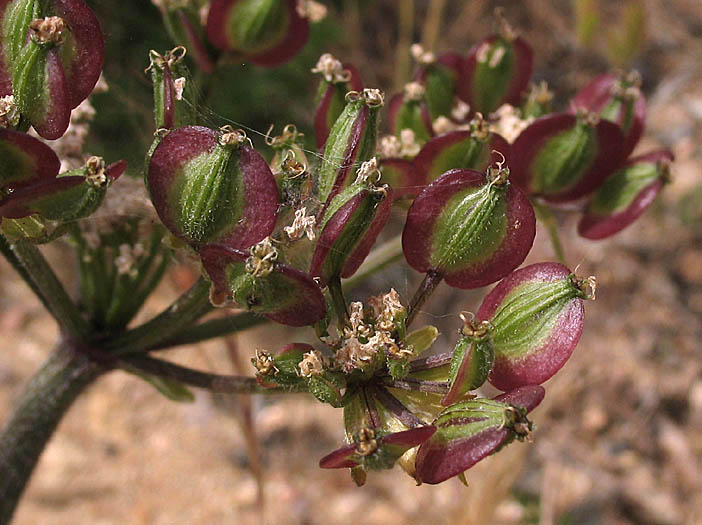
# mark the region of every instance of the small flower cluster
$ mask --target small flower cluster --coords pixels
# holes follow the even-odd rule
[[[326,343],[332,348],[337,349],[333,361],[336,368],[346,373],[350,373],[356,370],[363,370],[373,364],[383,350],[393,357],[405,358],[412,355],[412,348],[401,348],[394,338],[395,320],[405,315],[406,311],[399,301],[399,294],[392,288],[388,293],[370,298],[369,302],[373,312],[373,318],[369,319],[365,314],[363,304],[359,302],[353,302],[349,304],[350,313],[348,326],[343,327],[341,336],[335,339],[327,338]]]

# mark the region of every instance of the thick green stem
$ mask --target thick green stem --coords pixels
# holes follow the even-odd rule
[[[78,395],[106,369],[67,346],[59,346],[26,386],[13,411],[0,433],[0,524],[9,523],[22,493],[42,452],[46,446],[59,422]]]
[[[175,380],[187,385],[208,390],[215,393],[238,394],[275,394],[307,391],[304,383],[294,387],[267,388],[262,386],[252,377],[247,377],[213,374],[181,366],[164,360],[143,356],[129,356],[122,359],[118,366],[123,366],[128,370],[136,369],[146,373]]]
[[[51,314],[57,321],[63,330],[75,338],[82,338],[88,334],[88,324],[82,317],[72,300],[46,260],[35,245],[25,240],[18,240],[9,244],[9,248],[13,256],[8,258],[20,275],[40,298]],[[6,242],[4,237],[2,243],[4,253]]]
[[[144,324],[104,343],[103,348],[113,355],[121,355],[145,352],[172,338],[184,328],[189,326],[212,309],[209,297],[210,282],[201,277],[194,285],[168,308],[151,320]]]

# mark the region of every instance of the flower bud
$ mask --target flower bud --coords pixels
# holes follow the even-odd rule
[[[297,0],[212,0],[207,20],[207,35],[213,45],[223,51],[237,52],[245,55],[249,61],[262,66],[273,66],[284,63],[296,55],[306,44],[309,34],[309,24],[307,19],[300,16],[297,9]]]
[[[298,204],[304,200],[302,186],[309,186],[308,162],[304,147],[303,133],[299,132],[294,124],[288,124],[283,129],[281,135],[270,137],[273,127],[272,125],[266,137],[266,144],[273,149],[274,153],[271,162],[271,169],[276,178],[282,198],[283,203],[293,206]]]
[[[552,112],[552,101],[555,93],[550,91],[546,82],[542,80],[539,84],[531,84],[528,94],[524,103],[521,108],[521,119],[538,118]]]
[[[570,104],[570,112],[575,113],[583,110],[594,113],[602,118],[619,125],[624,136],[623,158],[628,157],[634,149],[644,130],[646,107],[645,98],[640,89],[641,78],[637,72],[633,71],[625,75],[605,74],[596,78],[576,94]]]
[[[481,116],[476,116],[471,123],[471,129],[454,131],[443,134],[433,138],[426,143],[414,160],[414,165],[419,177],[427,184],[433,181],[446,172],[452,169],[472,169],[483,172],[489,165],[504,159],[509,163],[510,145],[499,135],[489,132],[487,122],[483,120]]]
[[[535,234],[535,218],[533,208],[525,195],[507,180],[508,168],[490,167],[486,175],[472,170],[451,170],[434,181],[421,192],[409,209],[402,239],[405,258],[414,269],[420,272],[433,272],[444,278],[449,285],[464,289],[484,286],[496,281],[511,271],[523,261],[532,245]]]
[[[315,137],[317,146],[320,151],[324,146],[334,123],[342,113],[346,104],[345,97],[349,91],[361,92],[362,84],[358,70],[352,64],[343,64],[330,54],[326,53],[320,57],[316,67],[311,71],[322,75],[316,98],[316,108],[314,120]]]
[[[277,256],[268,243],[267,249],[264,242],[253,247],[249,253],[223,246],[211,244],[200,248],[200,254],[204,268],[213,283],[213,296],[218,299],[229,298],[244,308],[262,315],[279,323],[294,326],[304,326],[312,324],[323,318],[326,313],[326,303],[320,288],[311,277],[276,260]]]
[[[63,135],[69,123],[71,110],[88,96],[97,82],[104,59],[104,40],[96,17],[82,0],[63,2],[57,0],[41,3],[36,0],[14,0],[0,14],[3,30],[0,42],[8,71],[0,71],[0,78],[5,77],[5,81],[0,83],[1,95],[14,94],[15,100],[21,112],[44,138],[55,139]]]
[[[7,95],[0,97],[0,128],[9,128],[13,129],[18,127],[21,116],[13,95]],[[3,82],[2,73],[0,70],[0,84]],[[3,90],[1,84],[0,86],[0,92]]]
[[[365,89],[360,94],[356,92],[349,92],[346,97],[348,101],[344,110],[333,125],[326,142],[322,161],[318,173],[319,200],[323,203],[329,202],[334,195],[353,182],[355,175],[356,168],[372,157],[375,152],[377,138],[378,110],[383,104],[383,94],[377,89]]]
[[[354,274],[368,254],[380,232],[388,220],[392,203],[392,190],[386,186],[377,187],[369,180],[360,180],[342,191],[333,198],[324,212],[323,219],[320,225],[320,232],[311,263],[310,275],[319,277],[324,286],[330,279],[337,277],[349,277]],[[377,176],[377,166],[374,159],[365,163],[359,170],[359,178]],[[376,173],[363,173],[367,169]]]
[[[416,477],[419,482],[436,484],[462,473],[484,458],[516,439],[524,440],[533,426],[525,415],[538,405],[544,397],[544,389],[539,386],[526,386],[493,399],[474,399],[460,402],[444,409],[433,423],[437,431],[419,447],[416,459]]]
[[[301,378],[299,365],[304,358],[305,353],[316,350],[311,345],[304,343],[291,343],[278,350],[273,356],[266,352],[257,350],[255,356],[251,361],[257,371],[256,376],[256,380],[264,387],[293,386],[303,382],[302,376]]]
[[[514,168],[513,181],[529,194],[541,197],[547,201],[561,203],[579,200],[591,193],[613,172],[622,160],[623,137],[619,127],[611,122],[584,114],[578,116],[562,113],[540,117],[523,130],[512,146],[511,161]]]
[[[476,315],[477,320],[488,322],[492,327],[491,339],[495,355],[495,362],[488,381],[505,392],[523,386],[543,383],[557,372],[565,363],[572,353],[580,338],[583,329],[584,315],[583,298],[587,297],[587,285],[594,286],[594,281],[578,281],[565,266],[557,263],[539,263],[517,270],[501,281],[485,298]]]
[[[196,113],[194,103],[196,99],[195,90],[188,71],[182,61],[185,56],[186,51],[184,47],[178,47],[162,55],[153,50],[149,51],[150,65],[148,69],[151,73],[154,95],[154,112],[156,129],[171,129],[194,124],[196,120]]]
[[[146,181],[153,203],[162,222],[174,235],[195,246],[216,242],[237,249],[246,249],[271,234],[275,226],[279,197],[275,180],[265,160],[249,145],[243,131],[224,129],[220,132],[200,126],[189,126],[174,130],[162,139],[151,156]]]
[[[636,220],[652,203],[670,177],[670,164],[673,160],[673,154],[667,150],[660,150],[629,159],[624,165],[608,178],[594,194],[587,207],[578,225],[578,231],[581,236],[594,240],[606,238],[620,231]]]
[[[532,71],[532,49],[522,38],[515,35],[509,28],[505,28],[501,34],[488,37],[474,46],[470,51],[464,63],[458,89],[458,96],[468,103],[472,111],[488,115],[503,104],[519,105],[523,93],[527,87]]]

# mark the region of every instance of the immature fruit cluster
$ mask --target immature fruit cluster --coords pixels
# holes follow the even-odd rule
[[[475,45],[465,56],[452,52],[437,56],[414,45],[411,51],[418,65],[413,80],[387,103],[387,135],[378,140],[385,97],[381,90],[363,87],[357,69],[325,53],[311,71],[321,75],[313,124],[318,154],[310,156],[299,128],[289,123],[279,136],[264,135],[272,154],[269,164],[243,130],[226,126],[216,129],[200,125],[195,85],[184,63],[186,48],[202,70],[211,73],[218,62],[235,59],[269,67],[289,60],[300,51],[321,8],[311,0],[212,0],[204,17],[196,0],[158,1],[176,49],[149,54],[154,100],[155,138],[145,158],[145,182],[159,219],[176,240],[198,259],[211,285],[211,304],[241,308],[287,326],[313,326],[319,343],[290,343],[274,354],[258,350],[252,362],[261,388],[305,390],[324,403],[343,408],[346,444],[319,461],[323,468],[349,468],[355,483],[363,484],[367,471],[401,466],[420,483],[438,483],[457,475],[512,441],[526,439],[533,427],[526,415],[544,399],[543,384],[565,364],[580,339],[584,322],[584,299],[594,299],[595,279],[579,279],[563,264],[541,263],[518,269],[529,253],[536,233],[535,204],[566,206],[584,211],[577,231],[591,239],[605,238],[631,223],[648,207],[668,177],[672,154],[666,150],[630,157],[643,131],[645,104],[635,76],[602,75],[575,96],[568,111],[550,114],[551,96],[545,87],[527,88],[532,68],[532,49],[501,19],[500,31]],[[90,157],[83,167],[59,174],[59,159],[45,143],[24,133],[31,124],[43,138],[59,138],[68,126],[71,110],[93,90],[103,61],[103,43],[97,20],[81,0],[0,0],[0,217],[4,235],[51,221],[67,229],[99,208],[107,188],[126,169],[123,161],[106,166],[100,157]],[[149,256],[136,267],[117,259],[141,258],[136,242],[112,246],[112,282],[98,270],[88,271],[93,251],[81,248],[85,303],[105,312],[91,321],[107,334],[124,328],[167,267],[164,257],[139,293],[138,281],[121,278],[126,274],[142,280],[159,253],[163,229],[150,236]],[[409,265],[426,277],[407,307],[394,289],[363,302],[346,302],[342,281],[358,272],[394,212],[403,223],[402,252]],[[409,330],[426,298],[441,281],[463,290],[497,283],[474,315],[465,311],[453,350],[425,356],[440,333],[435,326]],[[175,382],[160,384],[174,398],[188,394]],[[486,382],[505,392],[492,398],[478,396]],[[137,296],[121,313],[118,304],[127,293]],[[139,237],[139,220],[124,222]]]
[[[413,82],[406,85],[403,93],[392,96],[389,112],[389,135],[381,139],[381,168],[384,180],[395,188],[395,198],[405,203],[418,195],[422,188],[451,169],[482,171],[502,158],[512,171],[511,180],[531,199],[547,205],[585,212],[578,231],[586,238],[597,239],[612,235],[634,221],[652,201],[668,179],[672,154],[665,149],[629,158],[643,132],[646,106],[637,74],[605,74],[595,79],[572,99],[567,112],[551,113],[552,97],[544,83],[529,88],[532,66],[532,52],[528,45],[501,17],[500,31],[476,44],[465,58],[452,52],[437,56],[414,45],[412,52],[419,66]]]
[[[579,231],[586,237],[600,238],[620,229],[644,210],[667,176],[671,155],[663,151],[626,160],[642,131],[644,101],[630,79],[601,78],[575,98],[570,112],[550,114],[551,95],[544,86],[528,89],[533,57],[529,46],[503,22],[500,32],[480,42],[464,57],[452,52],[438,57],[415,46],[412,51],[419,66],[412,82],[388,103],[388,135],[378,139],[384,96],[378,89],[363,88],[356,68],[325,53],[312,71],[321,75],[313,124],[319,160],[304,150],[302,132],[288,124],[279,137],[265,136],[273,152],[270,167],[241,130],[198,127],[195,102],[175,80],[187,78],[178,53],[152,54],[156,125],[161,128],[147,157],[146,183],[160,218],[173,235],[186,242],[199,257],[212,285],[212,302],[218,306],[232,303],[280,323],[296,326],[313,325],[320,344],[293,343],[272,354],[260,350],[253,360],[259,384],[266,388],[305,389],[321,401],[343,409],[347,444],[320,461],[322,468],[350,468],[355,482],[362,485],[367,471],[401,466],[419,482],[436,483],[457,475],[511,441],[525,439],[533,427],[526,415],[543,400],[543,384],[567,362],[583,331],[584,299],[594,298],[595,278],[580,280],[562,264],[539,263],[518,270],[532,246],[536,230],[535,202],[585,208]],[[212,3],[207,31],[215,46],[262,64],[296,50],[305,28],[291,45],[289,30],[299,22],[290,2],[231,0]],[[345,301],[341,280],[356,274],[393,213],[406,214],[401,247],[408,264],[426,278],[407,307],[394,290],[363,303]],[[439,335],[434,326],[408,330],[425,298],[442,281],[455,288],[470,289],[496,283],[475,314],[462,313],[463,326],[452,351],[421,357]],[[488,382],[505,393],[491,399],[477,397],[476,391]]]

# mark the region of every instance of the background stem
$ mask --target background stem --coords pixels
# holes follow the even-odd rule
[[[171,338],[152,347],[148,350],[156,350],[169,349],[177,346],[196,343],[236,333],[270,321],[269,319],[252,312],[242,312],[208,320],[196,325],[187,327],[180,331]]]
[[[339,328],[348,324],[349,316],[347,303],[344,296],[340,278],[337,276],[330,279],[328,283],[328,288],[337,317],[338,324]]]
[[[422,41],[423,48],[427,51],[435,51],[436,42],[440,31],[443,13],[446,4],[446,0],[431,0],[429,5],[425,23],[423,28]]]
[[[559,262],[567,266],[565,255],[560,238],[558,220],[552,211],[546,206],[536,202],[532,201],[537,219],[542,222],[542,223],[548,232],[554,252]]]
[[[28,383],[16,404],[10,417],[0,432],[0,524],[5,524],[10,521],[21,495],[42,453],[59,422],[78,395],[106,369],[66,345],[60,345]]]
[[[414,33],[414,0],[401,0],[398,4],[398,38],[395,50],[395,67],[394,92],[401,91],[405,83],[409,80],[411,67],[410,52],[410,47],[413,43]]]

